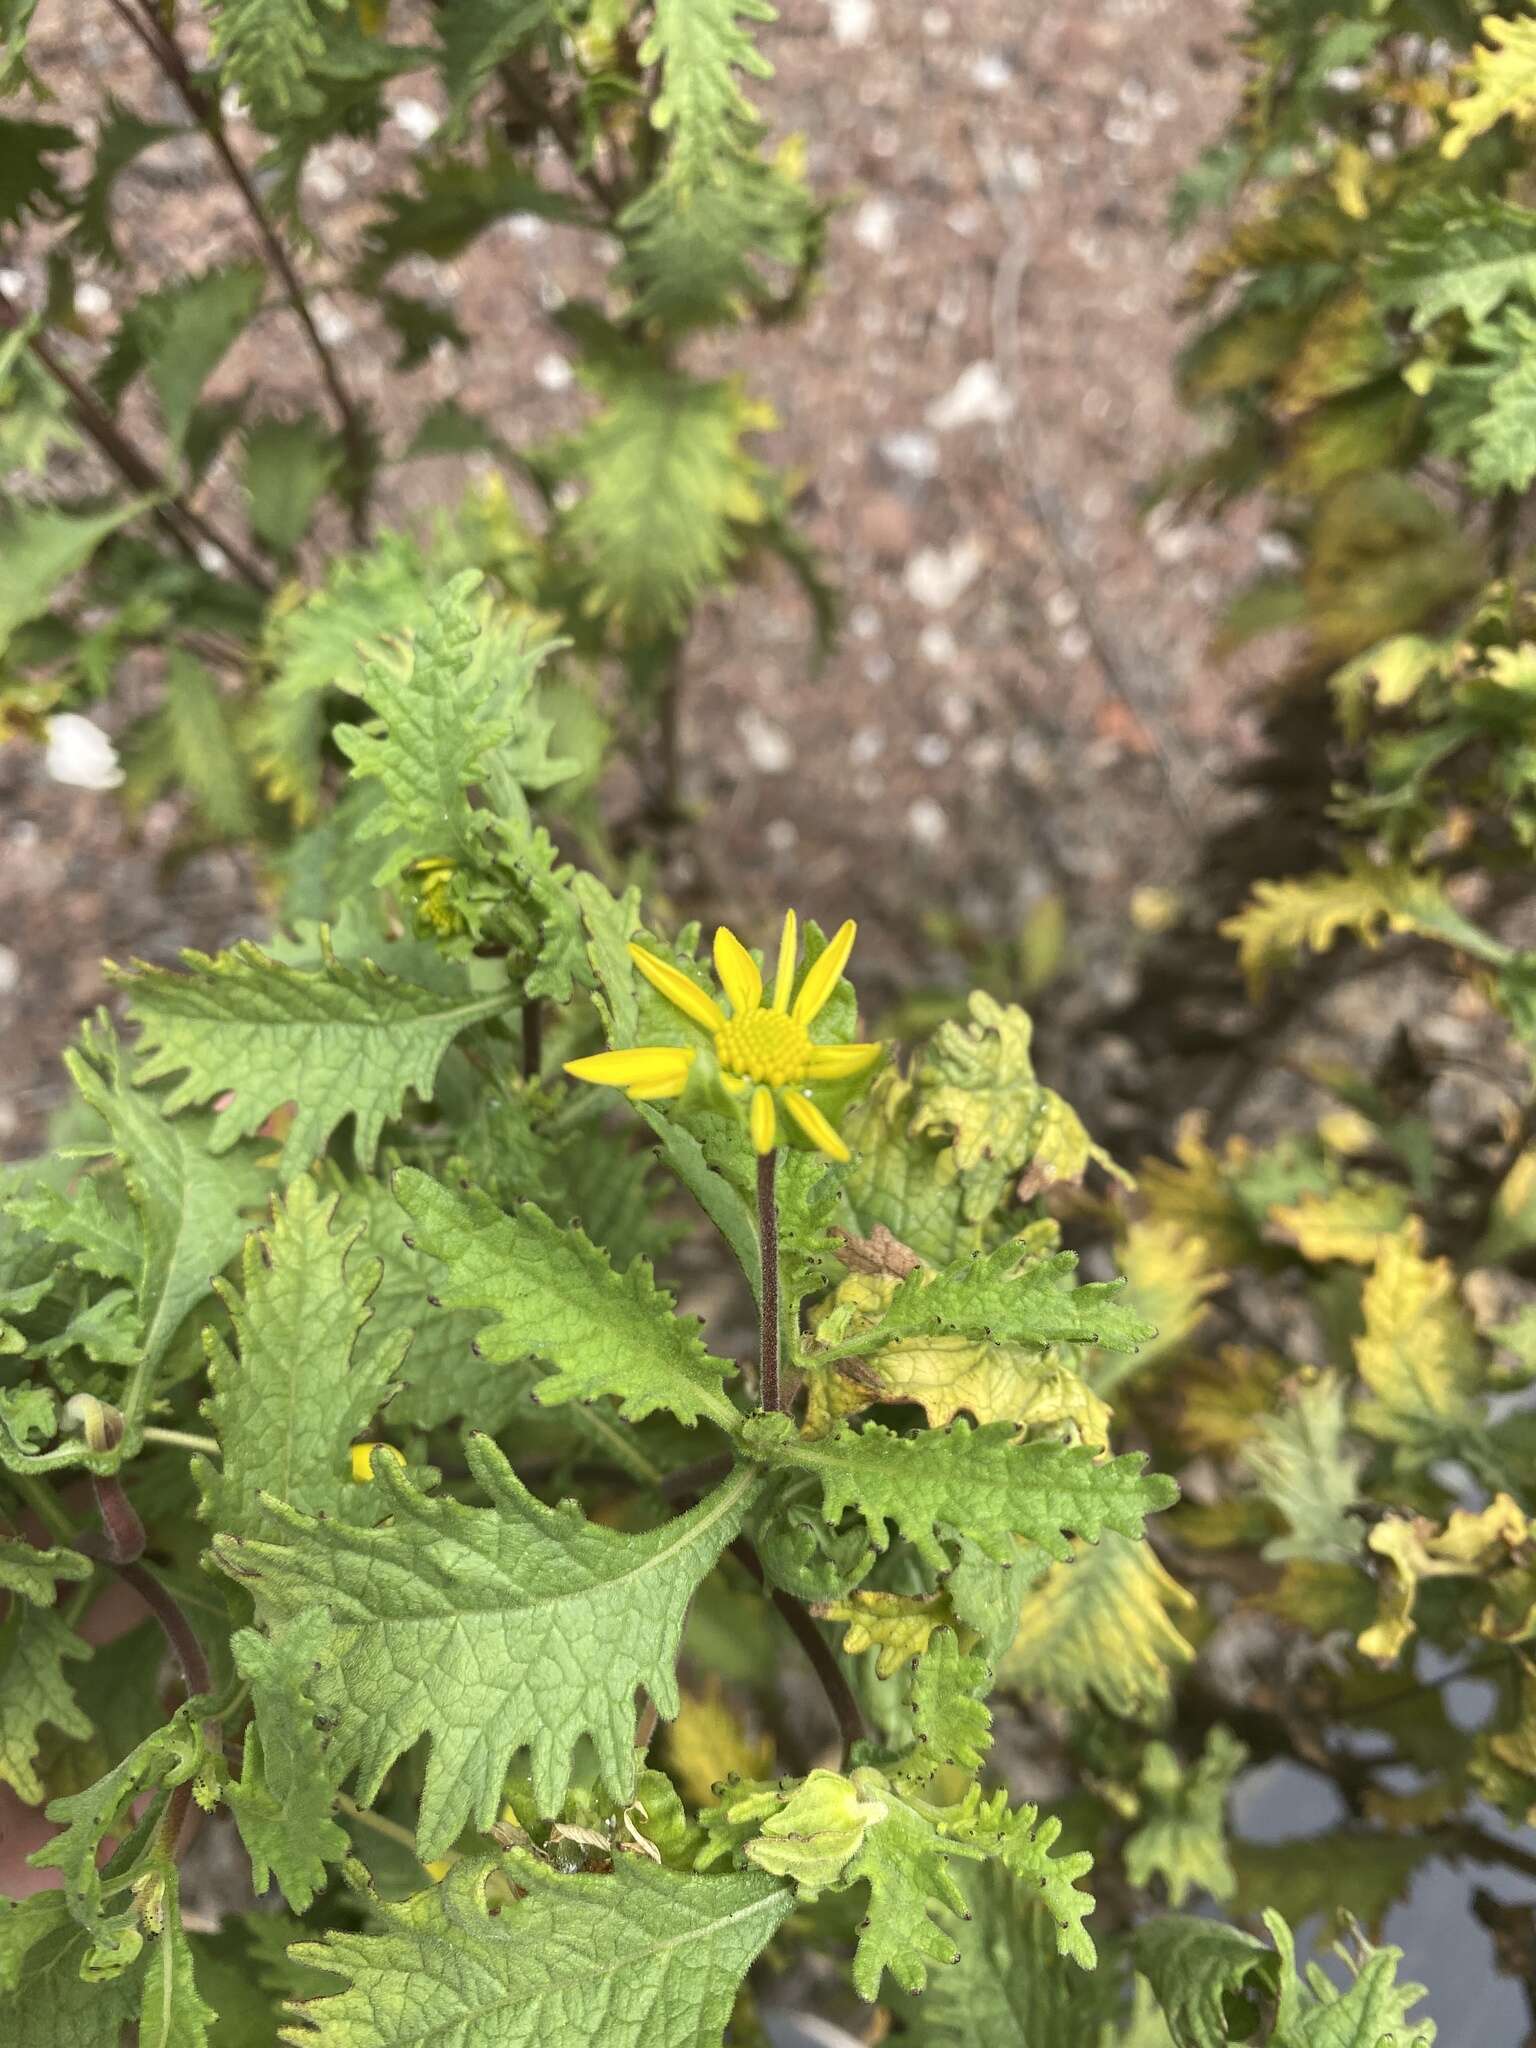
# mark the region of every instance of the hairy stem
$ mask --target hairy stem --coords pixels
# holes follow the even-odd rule
[[[407,1849],[413,1856],[416,1852],[416,1838],[412,1831],[401,1825],[360,1806],[346,1794],[339,1794],[337,1801],[338,1809],[348,1818],[371,1829],[375,1832]]]
[[[141,1519],[117,1477],[92,1474],[91,1480],[106,1541],[105,1556],[107,1562],[120,1569],[132,1564],[141,1557],[147,1545],[147,1536]]]
[[[95,397],[87,385],[71,371],[43,336],[34,333],[26,342],[30,354],[69,398],[75,424],[133,489],[158,499],[150,514],[189,562],[199,563],[198,541],[220,550],[243,581],[262,594],[270,594],[272,581],[244,549],[177,493],[157,466],[147,458]],[[23,325],[22,311],[0,291],[0,331],[14,331]]]
[[[137,1593],[156,1618],[179,1665],[188,1698],[209,1695],[212,1690],[211,1670],[199,1639],[184,1611],[169,1590],[146,1568],[137,1562],[115,1564],[119,1577]]]
[[[168,1428],[145,1426],[141,1433],[144,1442],[186,1449],[216,1457],[221,1456],[221,1447],[215,1438]]]
[[[780,1354],[780,1323],[778,1223],[775,1192],[776,1149],[757,1156],[757,1192],[761,1278],[760,1307],[760,1404],[765,1411],[776,1412],[781,1406],[779,1374]]]
[[[353,485],[347,506],[354,545],[365,545],[369,537],[369,439],[362,411],[345,384],[335,354],[318,329],[302,279],[247,170],[230,143],[217,97],[205,91],[194,77],[178,43],[147,0],[136,11],[128,0],[110,0],[113,10],[138,37],[206,137],[236,189],[312,351],[336,413]]]
[[[538,1080],[542,1067],[543,1005],[539,997],[525,997],[522,1004],[522,1056],[523,1076],[526,1081]]]

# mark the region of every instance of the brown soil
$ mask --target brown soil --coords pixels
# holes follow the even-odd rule
[[[1015,0],[788,0],[765,40],[778,72],[757,94],[778,129],[803,131],[818,187],[847,194],[831,230],[826,280],[805,324],[716,351],[772,401],[783,423],[773,453],[810,477],[808,521],[845,596],[843,641],[818,677],[799,600],[779,577],[707,612],[688,655],[683,737],[689,790],[705,820],[666,873],[681,896],[700,872],[752,929],[788,898],[813,914],[864,918],[862,954],[877,987],[957,975],[953,919],[979,941],[1007,939],[1044,895],[1061,894],[1079,931],[1078,962],[1108,992],[1126,989],[1125,908],[1135,887],[1183,879],[1225,764],[1252,743],[1242,684],[1205,659],[1212,609],[1251,565],[1254,529],[1140,513],[1140,493],[1196,436],[1171,393],[1183,251],[1170,248],[1164,217],[1171,184],[1234,105],[1236,0],[1097,0],[1037,16]],[[51,784],[36,752],[0,754],[5,860],[0,872],[0,1147],[33,1146],[61,1092],[57,1050],[104,989],[97,960],[225,942],[252,926],[255,893],[237,858],[213,853],[167,868],[177,818],[165,807],[131,831],[113,799]],[[593,283],[592,255],[573,234],[508,227],[451,264],[414,264],[411,288],[438,291],[478,340],[471,357],[429,363],[401,390],[354,300],[324,306],[354,386],[376,399],[391,380],[388,425],[453,394],[515,441],[574,421],[582,410],[544,310]],[[126,276],[97,280],[116,302],[177,260],[211,262],[249,249],[245,218],[196,139],[156,152],[118,186]],[[61,98],[48,118],[82,118],[107,85],[142,111],[169,114],[167,97],[102,0],[75,10],[41,8],[34,55]],[[412,144],[395,122],[379,146],[336,144],[315,169],[324,234],[343,249],[370,193],[401,175]],[[287,317],[274,312],[226,368],[275,397],[314,394]],[[399,519],[455,494],[462,466],[433,460],[398,473],[387,510]],[[38,288],[40,250],[7,257]]]

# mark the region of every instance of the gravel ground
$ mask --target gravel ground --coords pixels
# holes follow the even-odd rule
[[[922,914],[938,912],[982,942],[1010,936],[1044,895],[1063,897],[1099,977],[1115,983],[1130,890],[1184,877],[1224,766],[1253,743],[1246,681],[1205,659],[1212,609],[1251,564],[1255,532],[1141,513],[1142,492],[1196,437],[1170,393],[1183,250],[1170,247],[1163,219],[1172,182],[1236,101],[1235,0],[1088,0],[1078,9],[885,0],[788,0],[764,39],[778,73],[757,95],[778,129],[803,132],[816,185],[845,197],[832,225],[825,283],[804,325],[714,349],[710,360],[745,368],[783,420],[773,453],[812,479],[807,520],[845,596],[845,635],[819,676],[812,672],[804,611],[779,577],[707,611],[689,653],[683,732],[689,790],[705,821],[665,874],[680,899],[702,878],[751,929],[789,897],[814,914],[865,919],[861,959],[877,990],[956,971]],[[0,752],[0,1028],[10,1052],[0,1084],[0,1147],[32,1146],[61,1090],[56,1050],[103,991],[99,956],[171,958],[180,945],[220,943],[250,927],[254,893],[237,860],[217,853],[168,867],[177,818],[163,808],[130,833],[112,800],[52,784],[37,754]],[[455,395],[515,439],[575,422],[584,406],[547,313],[592,281],[592,255],[578,236],[515,221],[451,264],[413,263],[403,283],[442,294],[478,341],[470,358],[433,361],[391,393],[390,422]],[[155,152],[119,183],[119,237],[135,287],[163,276],[167,249],[213,262],[248,250],[249,225],[196,138]],[[44,2],[33,50],[60,98],[49,119],[83,118],[106,84],[144,113],[173,110],[103,0],[70,11]],[[409,79],[380,145],[334,144],[311,167],[311,194],[339,250],[432,116]],[[312,395],[284,315],[272,314],[220,372],[231,385],[253,376],[269,396]],[[378,397],[388,361],[355,302],[336,296],[318,308],[358,390]],[[462,467],[437,459],[396,473],[386,513],[403,519],[455,494]],[[88,279],[81,326],[100,330],[124,279]],[[27,249],[14,266],[35,289],[41,251]]]

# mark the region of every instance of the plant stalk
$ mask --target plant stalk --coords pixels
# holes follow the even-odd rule
[[[769,1591],[772,1602],[806,1654],[837,1720],[845,1765],[855,1744],[867,1738],[861,1709],[832,1648],[803,1604],[780,1588],[767,1588],[766,1572],[755,1549],[746,1537],[737,1537],[728,1548],[759,1585]]]
[[[172,86],[214,150],[241,199],[292,310],[306,335],[335,411],[355,490],[347,500],[353,544],[365,546],[369,538],[369,439],[363,415],[343,379],[334,352],[319,331],[301,277],[246,168],[229,141],[217,97],[205,92],[193,75],[178,43],[147,0],[140,0],[140,12],[135,13],[128,0],[110,0],[114,11],[136,35]]]
[[[776,1412],[781,1408],[780,1379],[780,1325],[778,1224],[775,1190],[777,1149],[757,1156],[757,1195],[761,1273],[760,1290],[760,1404],[765,1411]]]

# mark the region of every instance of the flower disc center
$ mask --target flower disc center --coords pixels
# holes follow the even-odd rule
[[[777,1087],[801,1078],[812,1048],[806,1029],[791,1016],[779,1011],[759,1008],[729,1021],[715,1037],[715,1051],[724,1071]]]

